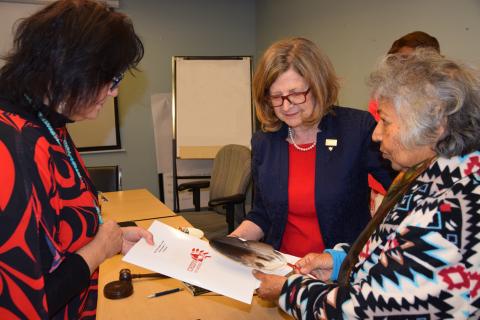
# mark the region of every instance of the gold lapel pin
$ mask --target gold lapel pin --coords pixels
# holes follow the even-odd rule
[[[326,139],[325,142],[325,147],[326,145],[331,152],[335,146],[336,148],[337,144],[337,139]]]

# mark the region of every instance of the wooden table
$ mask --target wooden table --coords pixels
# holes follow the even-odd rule
[[[175,215],[169,208],[154,196],[147,189],[138,189],[123,191],[102,193],[106,200],[101,197],[100,199],[102,215],[105,219],[110,219],[118,222],[129,221],[133,221],[158,218]]]
[[[168,295],[150,299],[145,296],[152,293],[179,287],[183,288],[182,282],[171,278],[163,279],[133,279],[134,294],[127,298],[118,300],[106,299],[103,294],[104,285],[111,281],[118,280],[119,272],[122,268],[129,268],[133,274],[142,273],[150,273],[151,271],[122,261],[122,255],[117,255],[105,261],[100,267],[100,273],[98,283],[99,293],[98,298],[97,319],[101,320],[112,319],[146,319],[183,320],[250,319],[260,320],[291,319],[273,304],[263,301],[255,296],[251,305],[246,304],[214,293],[210,293],[195,297],[186,290]],[[135,192],[124,191],[117,193],[107,193],[109,210],[116,209],[108,212],[108,217],[112,218],[121,211],[120,204],[130,207],[132,211],[123,210],[132,217],[132,212],[136,212],[136,223],[140,226],[148,228],[154,219],[144,220],[142,213],[148,215],[154,212],[164,214],[158,220],[171,226],[176,227],[191,226],[182,216],[172,216],[175,214],[167,208],[168,212],[158,209],[162,206],[156,206],[157,210],[147,210],[145,202],[155,203],[143,191],[135,190]],[[132,210],[139,207],[143,210]],[[132,203],[126,203],[127,198]]]

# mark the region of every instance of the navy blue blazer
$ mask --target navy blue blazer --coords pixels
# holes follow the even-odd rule
[[[317,135],[315,181],[315,205],[320,228],[326,248],[331,248],[338,243],[353,243],[370,219],[369,203],[370,191],[367,177],[369,172],[387,189],[396,173],[391,168],[389,162],[382,159],[377,143],[372,142],[371,137],[376,122],[368,112],[344,107],[334,107],[331,112],[324,116],[319,125],[320,130]],[[288,175],[289,155],[287,137],[288,129],[285,124],[278,132],[256,132],[252,138],[252,173],[255,187],[252,210],[247,214],[247,219],[258,225],[264,231],[264,240],[279,250],[287,221],[288,205]],[[337,146],[330,151],[325,144],[326,139],[337,139]]]

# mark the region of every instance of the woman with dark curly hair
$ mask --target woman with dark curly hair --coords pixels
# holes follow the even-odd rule
[[[61,319],[94,319],[96,311],[98,267],[103,261],[119,252],[125,253],[142,237],[152,244],[152,234],[137,227],[121,228],[113,221],[102,221],[96,190],[66,128],[66,123],[96,118],[107,98],[118,95],[118,86],[125,72],[135,67],[143,56],[143,45],[134,31],[131,21],[124,15],[113,11],[104,5],[90,0],[61,0],[53,3],[20,22],[16,30],[13,48],[5,58],[6,62],[0,71],[0,201],[0,319]]]

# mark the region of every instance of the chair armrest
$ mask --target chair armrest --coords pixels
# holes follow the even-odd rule
[[[215,199],[211,199],[208,204],[210,208],[211,207],[222,205],[243,203],[245,200],[245,195],[243,194],[236,194],[236,195],[225,197]]]
[[[205,188],[208,188],[210,185],[210,181],[200,180],[198,181],[194,181],[183,183],[178,186],[178,191],[189,190]]]

